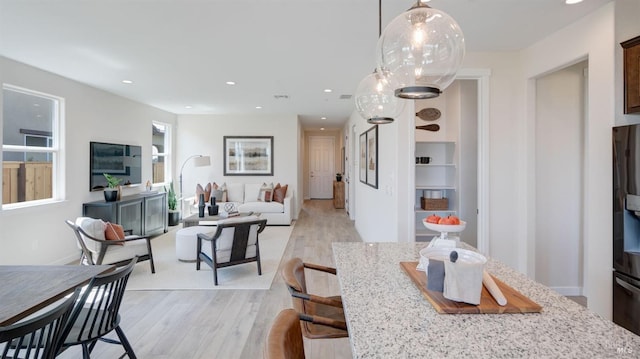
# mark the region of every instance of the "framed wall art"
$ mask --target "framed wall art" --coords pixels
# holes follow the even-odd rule
[[[359,153],[360,151],[359,160],[359,178],[361,183],[367,183],[367,175],[366,164],[367,160],[366,149],[366,131],[360,135],[359,140]]]
[[[369,129],[366,133],[366,173],[367,171],[366,179],[366,183],[370,186],[377,189],[378,187],[378,126],[376,125]]]
[[[224,150],[224,176],[249,176],[253,175],[258,176],[273,176],[274,159],[273,156],[273,136],[223,136]]]

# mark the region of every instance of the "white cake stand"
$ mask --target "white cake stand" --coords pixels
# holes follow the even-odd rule
[[[458,233],[463,231],[466,227],[466,222],[461,220],[459,225],[434,224],[423,220],[423,225],[428,229],[436,232],[440,232],[440,236],[435,237],[430,243],[428,247],[436,246],[437,242],[447,240],[448,238],[448,234],[453,232]]]

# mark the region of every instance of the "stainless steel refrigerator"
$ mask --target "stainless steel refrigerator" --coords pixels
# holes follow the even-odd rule
[[[640,125],[628,125],[613,128],[613,257],[613,321],[640,336]]]

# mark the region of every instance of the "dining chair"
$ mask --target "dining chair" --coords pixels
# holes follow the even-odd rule
[[[76,290],[73,294],[66,299],[60,304],[52,309],[36,315],[28,319],[4,327],[0,327],[0,358],[5,359],[15,359],[19,358],[24,359],[34,358],[47,359],[55,358],[57,352],[62,342],[63,336],[63,331],[80,291]]]
[[[336,338],[348,337],[348,334],[341,297],[337,296],[326,297],[308,293],[306,284],[305,269],[313,270],[332,274],[336,275],[336,269],[320,265],[309,263],[304,263],[300,258],[294,257],[285,263],[282,270],[283,279],[291,294],[293,307],[298,313],[322,319],[324,325],[319,325],[312,321],[304,321],[302,324],[302,334],[309,339]]]
[[[84,289],[84,291],[76,303],[70,317],[64,333],[64,341],[59,352],[66,350],[71,346],[82,345],[83,359],[88,359],[98,340],[112,344],[119,344],[123,346],[128,357],[132,359],[136,358],[134,351],[120,326],[120,318],[119,311],[128,279],[137,261],[137,257],[133,257],[128,264],[113,271],[94,277]],[[120,341],[103,337],[114,330]]]
[[[211,237],[203,233],[198,233],[197,238],[197,247],[196,270],[200,270],[202,261],[213,269],[214,285],[218,286],[218,269],[225,267],[257,261],[257,267],[258,275],[261,275],[261,268],[259,242],[259,235],[265,228],[267,221],[256,216],[248,216],[244,217],[236,218],[218,221],[216,231]]]
[[[269,331],[265,345],[263,355],[263,359],[305,359],[303,338],[299,321],[299,315],[294,309],[284,309],[276,317]]]
[[[123,240],[106,240],[104,232],[105,230],[105,223],[101,220],[88,217],[78,217],[75,222],[68,220],[64,222],[74,231],[78,246],[82,251],[80,263],[92,265],[111,264],[118,266],[126,265],[135,255],[141,261],[149,260],[151,272],[155,274],[155,269],[150,238],[136,235],[127,235]]]

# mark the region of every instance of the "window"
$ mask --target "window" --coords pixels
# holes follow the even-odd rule
[[[2,198],[3,208],[14,204],[35,201],[50,200],[58,198],[61,192],[57,187],[57,173],[61,173],[60,165],[59,128],[62,115],[63,99],[50,95],[8,85],[3,85],[3,115],[2,120],[3,132],[2,155],[2,167],[3,175]]]
[[[153,177],[153,184],[164,183],[170,176],[170,131],[170,125],[153,121],[152,128],[152,155]]]

